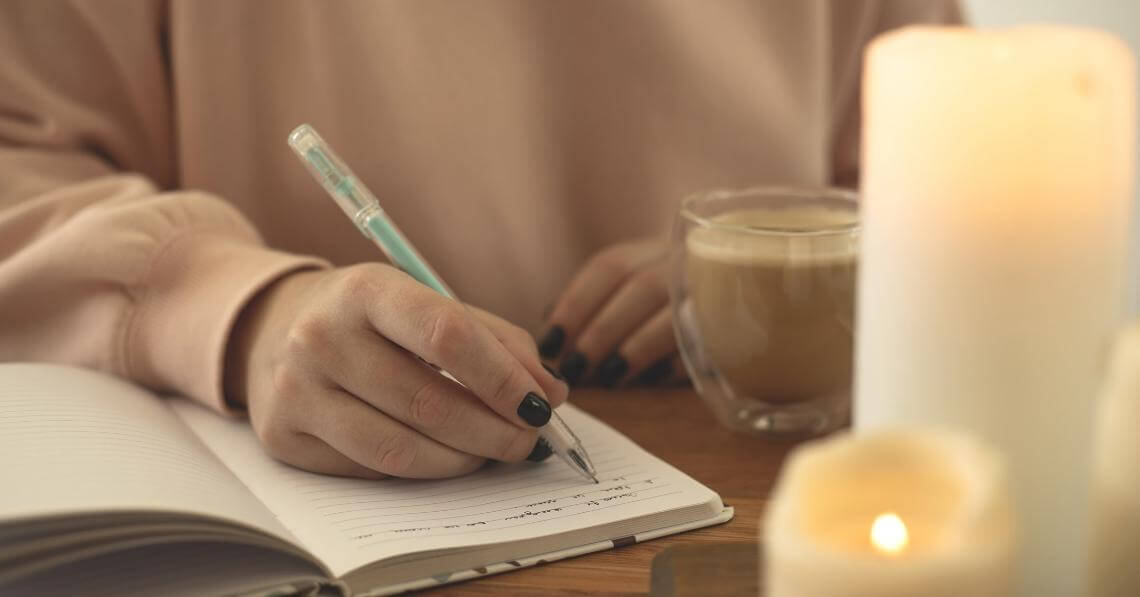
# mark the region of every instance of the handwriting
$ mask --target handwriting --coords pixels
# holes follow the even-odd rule
[[[563,506],[540,509],[530,509],[535,506],[552,504],[568,498],[552,498],[524,506],[525,510],[521,512],[505,516],[497,519],[472,522],[464,524],[452,524],[433,526],[412,527],[386,530],[375,533],[356,535],[356,539],[368,538],[386,533],[403,534],[430,531],[440,529],[453,529],[483,525],[500,522],[505,522],[544,517],[551,514],[562,512],[570,508],[581,507],[596,508],[618,500],[638,497],[638,492],[632,491],[630,485],[622,485],[606,488],[593,493],[599,492],[608,494],[586,501],[569,504]],[[586,494],[576,494],[569,498],[584,497]],[[613,493],[622,490],[628,490],[621,493]]]
[[[420,531],[425,531],[430,530],[434,527],[414,527],[416,528],[396,529],[391,532],[398,533],[404,533]]]
[[[559,512],[563,510],[563,508],[552,508],[544,510],[532,511],[528,510],[516,515],[508,516],[501,520],[513,520],[522,519],[530,517],[540,516],[544,514],[555,512]]]

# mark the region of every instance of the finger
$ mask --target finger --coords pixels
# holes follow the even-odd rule
[[[499,416],[465,388],[441,375],[407,352],[375,334],[359,333],[345,340],[342,353],[330,375],[338,385],[390,417],[444,445],[464,453],[510,462],[523,460],[531,454],[537,441],[537,431],[515,426]]]
[[[655,363],[648,368],[631,381],[631,385],[652,386],[667,388],[691,387],[688,370],[685,366],[680,354],[674,354]]]
[[[637,386],[649,387],[668,384],[670,379],[674,376],[678,363],[675,355],[671,355],[658,360],[630,379],[630,385]]]
[[[280,461],[304,470],[325,474],[347,477],[353,477],[369,479],[385,479],[387,475],[361,465],[345,456],[320,439],[306,433],[296,432],[290,440],[293,448],[287,452],[277,456]]]
[[[446,298],[397,270],[384,268],[379,276],[361,277],[349,291],[360,297],[355,304],[363,305],[366,319],[384,337],[452,374],[475,395],[503,418],[521,427],[541,427],[549,421],[552,411],[540,385],[523,365],[494,335],[487,327],[456,301]]]
[[[311,409],[311,416],[304,421],[305,431],[320,438],[336,450],[358,464],[381,473],[399,477],[432,479],[456,476],[473,471],[483,463],[483,459],[443,445],[411,429],[387,416],[356,397],[341,390],[331,390],[322,397],[320,407]]]
[[[679,354],[675,354],[669,360],[670,365],[667,373],[663,379],[657,385],[668,387],[676,387],[691,386],[688,370],[684,365],[683,360]]]
[[[589,323],[576,342],[575,353],[583,355],[585,363],[598,363],[607,358],[598,371],[598,382],[605,386],[613,386],[623,377],[633,363],[628,363],[624,355],[615,352],[621,343],[629,337],[658,312],[668,313],[664,308],[668,301],[663,278],[663,268],[654,267],[642,270],[627,281]],[[573,363],[569,358],[563,364],[563,373],[572,384],[584,376],[585,370],[572,367]],[[637,365],[646,366],[648,362],[638,361]]]
[[[653,316],[622,342],[619,349],[610,357],[620,359],[625,368],[623,375],[628,372],[630,377],[635,377],[657,364],[662,362],[669,363],[668,357],[672,357],[677,351],[676,341],[673,330],[671,314],[667,305],[659,309]],[[599,379],[605,373],[603,365],[599,372]],[[616,384],[622,376],[611,383]]]
[[[569,388],[564,378],[554,370],[542,363],[533,339],[526,331],[491,313],[472,306],[467,307],[481,320],[510,352],[518,359],[541,386],[548,401],[555,408],[563,403],[568,396]]]
[[[593,316],[632,273],[647,264],[661,257],[660,248],[650,243],[640,243],[619,246],[600,252],[585,265],[574,277],[563,294],[559,298],[550,316],[548,328],[539,345],[541,355],[548,359],[556,359],[566,346],[570,346]]]
[[[287,464],[311,471],[336,475],[369,478],[382,478],[386,475],[363,466],[347,458],[324,442],[299,428],[297,414],[313,411],[315,398],[322,396],[327,390],[313,373],[292,365],[276,373],[274,400],[264,405],[258,400],[256,408],[251,408],[250,415],[251,424],[265,451],[274,458]]]

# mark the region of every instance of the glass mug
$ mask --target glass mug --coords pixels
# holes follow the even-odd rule
[[[850,416],[853,352],[854,304],[859,229],[857,197],[852,191],[828,188],[761,187],[742,190],[718,190],[687,197],[677,217],[670,246],[670,297],[673,322],[681,354],[696,389],[722,423],[731,429],[761,434],[799,436],[825,433],[846,424]]]

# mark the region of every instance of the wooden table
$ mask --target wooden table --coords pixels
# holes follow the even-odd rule
[[[645,595],[649,588],[650,567],[653,557],[669,546],[686,544],[736,542],[757,542],[758,522],[782,462],[793,444],[735,434],[721,428],[692,389],[676,390],[576,390],[571,396],[574,403],[618,430],[646,449],[719,493],[726,504],[735,507],[735,519],[725,524],[612,550],[586,555],[541,566],[473,580],[441,588],[432,594],[465,596],[470,595]]]

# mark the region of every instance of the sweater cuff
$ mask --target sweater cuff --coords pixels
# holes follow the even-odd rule
[[[224,397],[224,364],[228,340],[241,311],[257,293],[284,275],[300,270],[330,267],[326,261],[274,251],[243,240],[217,234],[190,232],[170,241],[154,259],[150,269],[138,287],[143,294],[137,300],[125,334],[125,365],[128,376],[158,390],[176,392],[196,399],[219,411],[233,414]]]

